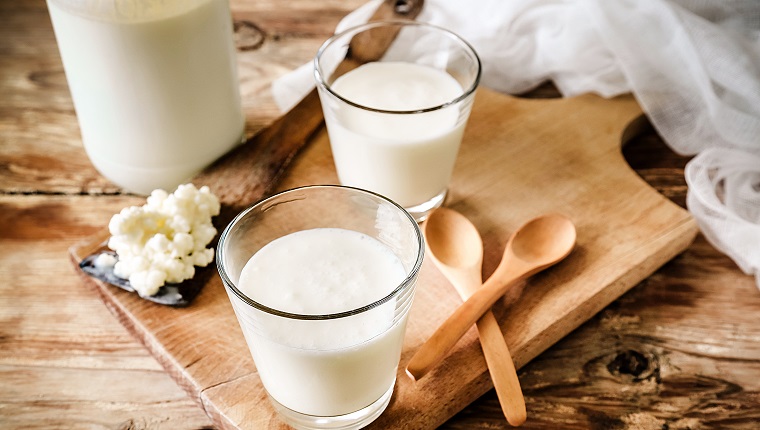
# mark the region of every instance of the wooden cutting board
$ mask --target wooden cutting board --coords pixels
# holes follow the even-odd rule
[[[609,100],[590,95],[568,99],[519,99],[480,88],[453,175],[447,205],[469,217],[482,233],[485,248],[484,273],[486,277],[495,269],[509,234],[527,219],[548,212],[562,212],[576,223],[579,244],[568,259],[511,291],[493,307],[517,364],[520,368],[687,247],[698,231],[691,216],[652,189],[630,169],[621,154],[621,144],[636,134],[637,124],[641,123],[641,109],[630,95]],[[146,347],[221,429],[283,428],[269,404],[219,276],[213,272],[208,275],[203,290],[190,307],[179,309],[160,306],[83,275],[113,313]],[[405,339],[395,392],[389,407],[372,428],[435,428],[492,387],[474,328],[470,331],[440,365],[422,380],[414,384],[402,371],[414,351],[460,302],[459,295],[428,260],[423,265]],[[280,190],[308,184],[338,183],[325,130],[320,130],[294,161],[279,186]],[[103,239],[94,238],[71,249],[72,259],[78,261]],[[235,187],[227,177],[221,185],[208,175],[203,179],[213,188]]]

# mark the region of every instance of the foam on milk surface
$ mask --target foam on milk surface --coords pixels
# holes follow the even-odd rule
[[[455,99],[462,94],[462,87],[453,77],[442,71],[422,65],[400,62],[373,62],[365,64],[338,78],[332,85],[333,91],[352,102],[369,108],[390,111],[413,111],[427,109],[442,105]],[[387,117],[369,112],[346,110],[341,118],[350,129],[372,137],[392,140],[398,143],[412,143],[416,139],[439,135],[451,129],[457,121],[459,111],[455,106],[435,111],[412,115],[406,118],[397,117],[391,120]]]
[[[363,65],[337,79],[332,86],[333,90],[342,96],[355,103],[375,109],[394,111],[405,111],[432,108],[441,105],[457,98],[462,92],[462,88],[456,80],[448,74],[426,66],[402,62],[371,62]]]
[[[254,300],[268,307],[290,313],[309,315],[331,314],[353,310],[370,304],[390,294],[405,279],[405,270],[400,260],[390,249],[375,239],[358,232],[335,228],[320,228],[295,232],[277,239],[262,247],[249,261],[242,270],[239,283],[240,290]],[[367,340],[385,331],[392,323],[396,304],[392,301],[352,317],[325,321],[303,321],[274,318],[266,322],[268,336],[272,339],[298,348],[344,348]]]
[[[240,285],[242,291],[258,302],[272,308],[291,313],[308,314],[326,314],[343,312],[367,305],[384,297],[403,281],[405,274],[402,264],[392,251],[375,239],[357,232],[334,228],[323,228],[296,232],[280,238],[266,245],[251,258],[242,271]]]
[[[387,392],[394,384],[407,318],[406,313],[396,319],[396,297],[383,304],[349,317],[324,320],[302,320],[286,318],[262,312],[238,315],[251,323],[241,325],[263,384],[274,399],[286,407],[302,413],[321,416],[333,416],[351,413],[367,406]],[[358,232],[335,228],[318,228],[289,234],[269,243],[252,256],[241,272],[238,288],[252,299],[266,306],[291,313],[312,314],[338,313],[368,305],[390,294],[407,276],[401,260],[385,245],[373,238]]]

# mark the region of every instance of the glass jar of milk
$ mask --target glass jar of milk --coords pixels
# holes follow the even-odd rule
[[[239,143],[243,137],[244,128],[228,0],[47,0],[49,10],[80,127],[84,148],[96,169],[114,183],[132,192],[147,194],[157,188],[172,190]]]
[[[414,219],[399,206],[383,197],[365,190],[339,186],[312,186],[289,190],[262,201],[239,214],[223,232],[218,245],[217,266],[256,366],[257,372],[273,406],[285,422],[297,428],[355,429],[366,426],[381,414],[390,401],[399,369],[399,363],[407,321],[424,252],[422,235]]]
[[[429,24],[406,21],[402,22],[374,22],[350,29],[327,40],[319,50],[315,59],[315,76],[323,109],[336,169],[341,184],[367,189],[381,194],[397,202],[421,222],[430,211],[443,204],[481,73],[480,61],[474,49],[456,34]],[[398,34],[384,56],[376,61],[352,58],[348,48],[353,40],[382,40],[387,34]],[[351,62],[343,62],[348,52]]]

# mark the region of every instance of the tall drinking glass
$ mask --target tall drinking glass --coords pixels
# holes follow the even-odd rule
[[[372,22],[350,29],[327,40],[318,51],[315,60],[315,77],[323,109],[337,173],[342,184],[371,190],[394,200],[406,209],[418,220],[424,219],[429,212],[443,203],[481,74],[480,60],[472,47],[456,34],[437,26],[411,21]],[[344,74],[345,66],[337,67],[346,57],[351,40],[373,41],[397,33],[394,42],[380,60],[364,63]],[[361,63],[362,59],[350,58]]]
[[[295,427],[309,429],[331,428],[349,429],[363,427],[378,417],[389,403],[395,383],[406,324],[424,251],[424,242],[416,221],[398,205],[379,195],[363,190],[340,186],[312,186],[285,191],[258,203],[240,213],[222,233],[218,246],[217,263],[219,271],[264,386],[274,407],[285,422]],[[377,252],[374,258],[361,258],[363,251]],[[384,267],[387,262],[396,270],[394,278]]]

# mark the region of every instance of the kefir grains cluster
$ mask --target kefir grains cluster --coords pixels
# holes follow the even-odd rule
[[[117,253],[118,260],[102,253],[95,265],[114,265],[114,275],[128,280],[133,288],[142,296],[154,295],[164,283],[178,283],[193,277],[195,273],[195,266],[205,267],[213,260],[214,250],[206,247],[217,233],[212,223],[212,217],[219,214],[220,206],[218,199],[206,185],[199,189],[191,184],[179,185],[175,193],[169,194],[163,190],[156,190],[151,193],[145,205],[124,208],[120,213],[113,216],[109,224],[110,238],[107,246]]]

